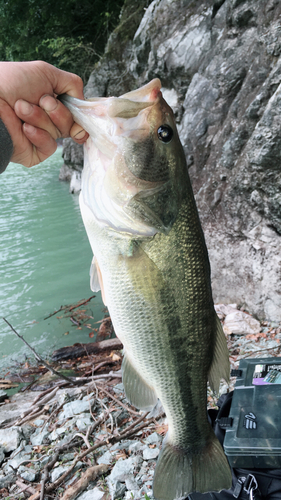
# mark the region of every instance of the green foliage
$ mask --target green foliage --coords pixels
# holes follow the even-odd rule
[[[0,60],[18,61],[42,59],[65,70],[78,73],[85,81],[94,65],[103,52],[107,40],[110,33],[117,25],[120,12],[124,0],[83,0],[83,2],[75,0],[19,0],[0,0]]]

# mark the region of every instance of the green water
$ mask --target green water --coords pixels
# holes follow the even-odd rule
[[[0,371],[24,359],[25,352],[30,354],[27,347],[11,331],[1,317],[5,317],[13,326],[40,354],[47,355],[57,348],[79,342],[90,342],[88,329],[79,330],[67,318],[58,319],[57,315],[47,320],[43,320],[47,315],[59,309],[61,305],[75,303],[92,295],[89,285],[89,271],[92,255],[79,210],[78,196],[69,194],[69,184],[57,180],[62,161],[60,147],[53,156],[38,166],[29,169],[11,163],[4,173],[0,175],[0,355]],[[90,311],[98,322],[104,315],[100,293],[90,304]]]

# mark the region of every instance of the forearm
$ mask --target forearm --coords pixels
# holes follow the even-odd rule
[[[13,143],[10,135],[1,119],[0,120],[0,174],[5,170],[10,160],[13,153]]]

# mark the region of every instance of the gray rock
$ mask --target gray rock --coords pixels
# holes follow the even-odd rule
[[[157,448],[152,448],[146,447],[143,451],[143,456],[144,460],[149,460],[157,458],[159,454],[159,449]]]
[[[57,480],[68,468],[68,466],[62,466],[62,465],[53,469],[52,473],[51,474],[51,481],[53,482]]]
[[[32,482],[36,480],[38,476],[38,472],[35,471],[31,469],[25,468],[20,467],[18,471],[21,477],[26,480]]]
[[[215,303],[237,303],[261,318],[281,321],[280,269],[281,261],[281,174],[279,166],[281,161],[281,39],[280,26],[281,4],[276,1],[254,0],[210,2],[206,0],[190,2],[172,2],[168,0],[153,0],[145,10],[137,9],[131,15],[129,24],[124,9],[117,29],[111,36],[104,55],[92,73],[85,91],[86,95],[119,95],[143,84],[156,75],[163,79],[164,94],[175,112],[209,252],[212,271],[212,284]],[[82,148],[65,141],[64,159],[66,164],[80,171],[82,167]],[[128,34],[128,23],[131,30]]]
[[[92,418],[89,416],[84,416],[82,417],[77,419],[76,421],[76,425],[79,430],[83,430],[92,424],[93,422]]]
[[[81,190],[81,173],[79,172],[73,171],[71,177],[69,191],[72,194],[78,194]]]
[[[110,451],[107,451],[101,456],[97,459],[97,463],[100,464],[111,464],[114,458],[114,457]]]
[[[144,449],[145,445],[143,444],[139,441],[136,441],[131,444],[130,444],[129,448],[129,452],[133,453],[137,453],[136,452]]]
[[[162,438],[155,432],[154,432],[151,434],[144,440],[146,444],[159,444],[162,440]]]
[[[139,489],[139,487],[135,479],[135,477],[132,473],[132,475],[129,475],[125,480],[125,482],[127,490],[131,490],[138,491]]]
[[[73,417],[74,415],[78,415],[86,411],[89,411],[90,404],[93,404],[92,400],[91,403],[89,401],[85,400],[85,401],[78,400],[71,402],[67,403],[63,406],[63,410],[60,414],[59,416],[59,420],[64,420],[64,419]]]
[[[83,493],[77,497],[77,500],[101,500],[105,493],[97,487],[94,488]]]
[[[247,314],[242,311],[237,310],[237,311],[232,312],[225,317],[224,324],[224,332],[228,334],[236,334],[240,335],[245,334],[256,334],[261,331],[261,327],[260,322],[248,314]]]
[[[70,467],[71,463],[68,464],[59,466],[52,470],[51,477],[52,482],[56,481],[56,479],[57,479]],[[74,467],[73,472],[75,472],[84,465],[83,464],[82,462],[77,462],[76,466]]]
[[[125,500],[136,500],[140,499],[143,495],[142,496],[142,491],[139,489],[135,489],[137,490],[129,490],[125,492],[125,497],[124,495]]]
[[[107,481],[108,487],[110,495],[112,500],[114,500],[118,498],[122,498],[126,490],[126,486],[119,481],[112,481],[108,476]]]
[[[139,467],[143,459],[139,456],[134,456],[127,459],[122,460],[118,460],[114,466],[109,477],[111,481],[117,482],[116,481],[124,482],[126,478],[136,470],[140,468]]]
[[[4,449],[5,453],[15,450],[19,446],[20,442],[23,438],[23,435],[20,427],[15,426],[10,428],[8,432],[6,429],[0,429],[0,446]]]
[[[19,464],[25,460],[30,460],[31,458],[31,456],[32,450],[29,452],[23,451],[19,453],[13,458],[9,460],[8,461],[6,465],[7,470],[9,473],[14,471],[12,470],[18,468]]]
[[[41,432],[41,428],[38,428],[36,432],[31,436],[30,440],[33,446],[40,445],[46,442],[46,439],[49,440],[50,433],[49,432],[45,427]]]
[[[2,464],[5,458],[5,455],[4,448],[0,447],[0,465]]]
[[[14,483],[15,483],[17,478],[16,475],[11,473],[4,476],[5,475],[0,475],[0,488],[5,488]]]

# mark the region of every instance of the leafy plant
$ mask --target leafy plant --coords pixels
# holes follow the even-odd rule
[[[124,0],[85,0],[81,3],[77,0],[66,0],[62,2],[55,0],[0,0],[0,54],[1,60],[13,61],[42,59],[63,69],[74,72],[86,79],[94,65],[103,51],[109,35],[118,23],[119,16]]]

